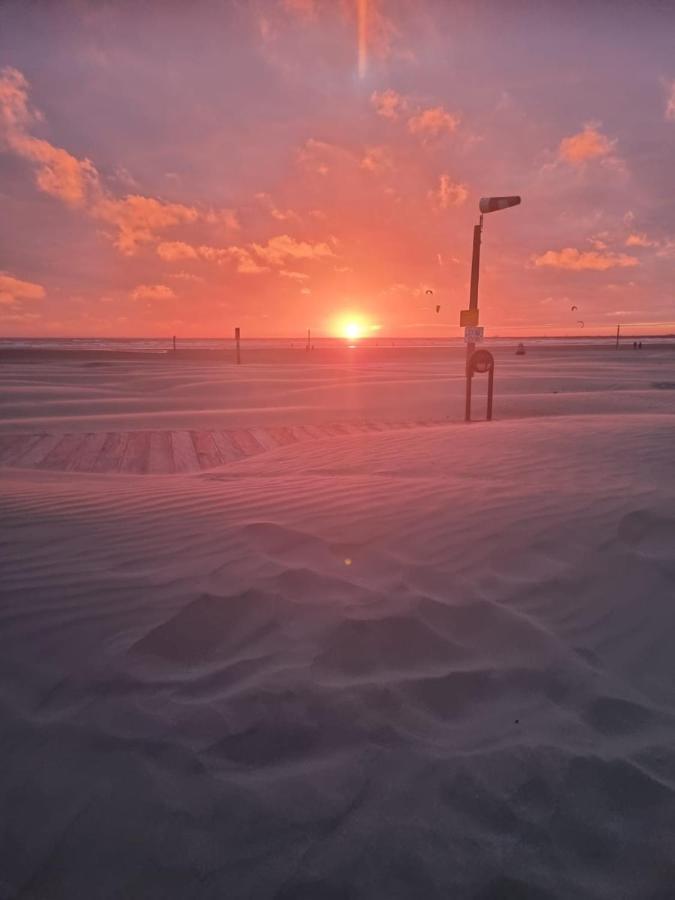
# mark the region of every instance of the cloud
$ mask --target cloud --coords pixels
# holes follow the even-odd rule
[[[264,206],[273,218],[279,221],[299,221],[300,217],[294,210],[289,209],[283,210],[277,207],[272,197],[268,193],[260,192],[255,195],[257,200]]]
[[[675,121],[675,80],[674,80],[668,84],[668,96],[666,101],[665,118],[668,121]]]
[[[355,157],[350,151],[338,145],[318,140],[310,137],[298,152],[298,161],[308,170],[323,176],[327,175],[329,171],[346,164],[354,165]]]
[[[408,120],[408,129],[413,134],[420,135],[426,138],[436,138],[454,132],[460,122],[460,118],[450,113],[441,106],[424,109]]]
[[[568,247],[559,251],[549,250],[539,256],[533,258],[534,265],[538,267],[549,267],[575,271],[590,270],[603,271],[616,267],[631,267],[639,265],[639,260],[635,257],[624,254],[620,254],[609,252],[605,253],[596,251],[581,251],[575,248]]]
[[[587,123],[581,132],[565,138],[560,142],[559,153],[560,158],[573,165],[582,165],[589,160],[612,156],[616,141],[611,140],[599,131],[597,124]]]
[[[306,280],[310,277],[306,274],[301,272],[288,270],[281,270],[279,273],[280,276],[293,280],[302,281]]]
[[[222,225],[228,230],[235,232],[241,230],[241,225],[236,211],[231,209],[210,210],[203,215],[203,219],[207,224],[216,225]]]
[[[157,232],[174,225],[195,222],[201,217],[197,209],[178,203],[171,203],[137,194],[130,194],[122,198],[115,197],[102,187],[98,173],[93,163],[87,159],[79,159],[67,151],[28,133],[28,127],[42,117],[28,106],[28,81],[17,69],[5,68],[0,71],[0,143],[18,156],[34,164],[38,188],[73,207],[82,207],[92,218],[115,226],[114,244],[125,255],[134,254],[140,245],[155,240]],[[232,210],[209,212],[204,218],[209,222],[221,221],[232,227],[239,227]]]
[[[149,285],[143,284],[137,286],[131,293],[131,298],[135,300],[164,300],[173,299],[177,296],[171,287],[161,284]]]
[[[198,258],[198,252],[192,245],[179,241],[163,242],[158,245],[156,249],[157,254],[165,261],[173,261]]]
[[[645,233],[631,233],[625,240],[625,246],[646,247],[656,246],[658,242],[649,239]]]
[[[252,248],[258,257],[271,265],[283,265],[286,261],[291,259],[298,260],[302,259],[307,260],[323,259],[334,256],[334,252],[326,242],[314,243],[296,240],[285,234],[270,238],[265,245],[251,244]]]
[[[452,181],[449,175],[441,174],[439,181],[439,186],[437,190],[433,190],[429,192],[429,197],[433,204],[439,209],[444,210],[454,206],[458,206],[464,203],[468,197],[468,189],[464,184]]]
[[[28,300],[36,300],[44,298],[45,294],[45,290],[43,286],[39,284],[20,280],[12,276],[7,271],[0,271],[0,304],[7,305],[13,304],[17,300],[27,299]]]
[[[268,267],[259,264],[252,256],[248,249],[235,246],[226,248],[226,254],[236,262],[236,271],[242,274],[257,274],[268,271]]]
[[[141,244],[149,243],[156,239],[156,232],[178,224],[196,222],[199,216],[198,212],[195,208],[176,203],[169,203],[153,198],[140,195],[129,195],[122,199],[103,197],[92,207],[91,214],[96,218],[112,225],[118,230],[113,244],[125,255],[133,255]]]
[[[54,146],[45,140],[34,137],[27,130],[29,125],[39,119],[39,115],[28,107],[28,84],[22,73],[12,68],[5,68],[0,71],[0,141],[18,156],[32,162],[36,168],[36,182],[41,191],[57,197],[72,206],[80,206],[85,203],[89,194],[100,189],[98,171],[90,160],[77,158],[63,149]]]
[[[379,116],[390,120],[397,120],[407,109],[407,102],[404,97],[391,88],[383,92],[373,92],[370,98],[371,103]]]
[[[390,152],[386,147],[378,146],[365,148],[367,149],[360,163],[361,168],[372,173],[379,174],[393,170],[393,160]]]
[[[168,276],[170,278],[187,281],[201,282],[205,281],[203,277],[195,274],[181,271],[174,273],[169,273]]]

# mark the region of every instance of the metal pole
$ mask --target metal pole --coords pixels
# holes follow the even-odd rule
[[[307,340],[306,351],[310,351],[311,333],[311,332],[309,328],[307,331]]]
[[[175,353],[176,349],[176,337],[174,334],[173,339],[173,350]]]
[[[466,392],[465,401],[465,422],[471,422],[471,405],[472,383],[472,374],[469,370],[469,365],[467,360]]]
[[[617,324],[616,343],[616,349],[619,349],[619,344],[620,328],[620,324],[621,323]]]
[[[241,364],[240,347],[240,328],[236,326],[235,330],[236,352],[236,363],[237,365]]]
[[[492,418],[493,391],[494,365],[491,365],[489,370],[488,381],[487,408],[486,418],[489,422]]]
[[[469,309],[478,309],[478,295],[481,241],[483,221],[483,216],[481,214],[479,224],[474,226],[471,276]],[[469,343],[467,346],[467,363],[475,349],[475,343]],[[475,324],[479,324],[477,320]]]

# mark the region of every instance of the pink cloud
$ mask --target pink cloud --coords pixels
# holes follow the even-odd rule
[[[7,305],[13,304],[17,300],[22,299],[35,300],[44,298],[45,294],[45,290],[43,286],[39,284],[21,280],[16,278],[5,271],[0,271],[0,304]]]
[[[101,197],[91,209],[91,213],[95,218],[112,225],[118,230],[114,244],[125,255],[133,255],[141,244],[152,242],[156,237],[156,232],[178,224],[196,222],[199,216],[198,212],[195,208],[176,203],[169,203],[153,198],[140,195],[129,195],[122,199],[118,199],[107,196]]]
[[[439,186],[437,190],[429,191],[429,197],[434,205],[439,209],[444,210],[454,206],[458,206],[464,203],[468,197],[468,189],[464,184],[452,181],[449,175],[441,174],[439,181]]]
[[[28,107],[28,84],[22,73],[12,68],[5,68],[0,73],[0,140],[16,155],[35,164],[37,186],[44,192],[57,197],[72,206],[79,206],[85,203],[90,193],[99,189],[99,176],[91,160],[77,158],[63,149],[52,145],[48,141],[34,137],[27,130],[28,126],[40,116]]]
[[[158,245],[156,249],[159,256],[166,261],[173,261],[198,258],[198,252],[194,247],[184,242],[177,241],[171,242],[163,242]]]
[[[252,244],[252,248],[258,257],[271,265],[281,265],[291,259],[298,260],[302,259],[309,260],[323,259],[334,256],[333,251],[328,244],[323,242],[313,243],[302,241],[298,241],[285,234],[270,238],[265,245]]]
[[[379,174],[393,170],[393,160],[390,152],[386,147],[378,146],[368,147],[360,163],[361,168],[372,173]]]
[[[301,272],[289,270],[280,270],[279,275],[292,280],[301,281],[307,280],[310,277],[306,274]]]
[[[176,295],[172,288],[162,284],[156,284],[152,285],[146,284],[140,284],[131,293],[131,298],[135,300],[163,300],[174,299]]]
[[[236,262],[236,271],[241,274],[258,274],[268,271],[268,267],[260,264],[254,259],[248,249],[236,246],[231,246],[224,252]]]
[[[395,120],[399,118],[401,114],[405,112],[407,108],[407,102],[404,97],[391,88],[383,92],[373,92],[370,99],[372,104],[378,115],[391,120]]]
[[[597,251],[581,251],[575,248],[568,247],[559,251],[549,250],[543,254],[534,258],[534,265],[538,267],[549,267],[575,271],[590,270],[603,271],[616,267],[631,267],[639,265],[639,260],[635,257],[624,254],[620,254],[609,252],[605,253]]]
[[[647,247],[655,246],[657,242],[649,239],[645,233],[632,233],[627,237],[625,242],[626,246]]]
[[[459,123],[460,119],[440,106],[424,109],[408,120],[408,129],[413,134],[420,135],[426,138],[437,138],[445,134],[449,134],[455,131]]]
[[[40,115],[28,107],[28,84],[24,76],[16,69],[6,68],[0,72],[0,141],[16,155],[33,163],[36,168],[36,181],[39,189],[74,207],[81,207],[93,218],[115,227],[114,244],[126,256],[135,253],[139,246],[156,240],[157,232],[176,225],[195,222],[201,217],[196,208],[135,194],[118,198],[103,189],[95,166],[89,159],[79,159],[65,150],[30,134],[27,129],[31,123],[40,119]],[[211,211],[202,217],[209,223],[221,222],[232,228],[240,227],[232,210]]]
[[[597,125],[588,122],[582,131],[562,140],[559,147],[560,158],[574,165],[580,165],[589,160],[612,156],[616,141],[611,140],[599,131]]]

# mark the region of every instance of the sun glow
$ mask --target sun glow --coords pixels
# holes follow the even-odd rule
[[[364,330],[362,325],[355,321],[348,321],[343,326],[343,333],[346,338],[350,340],[356,340],[363,336]]]

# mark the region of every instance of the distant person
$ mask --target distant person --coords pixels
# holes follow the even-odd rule
[[[637,343],[635,340],[633,343],[633,349],[636,350],[637,348]]]
[[[638,349],[642,350],[642,342],[640,341],[638,345]]]

